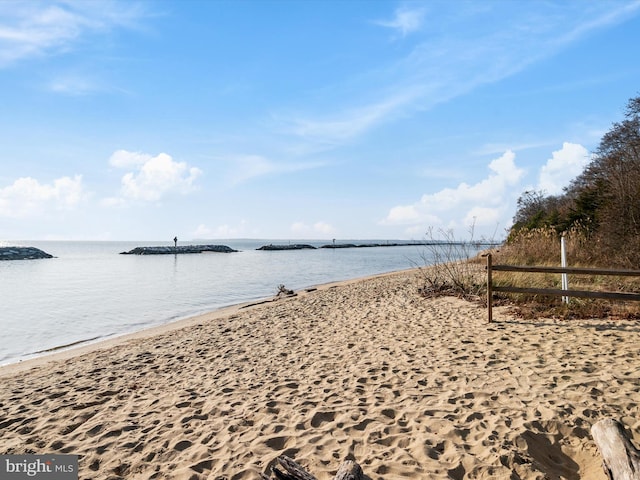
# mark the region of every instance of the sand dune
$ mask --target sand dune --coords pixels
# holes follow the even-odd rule
[[[564,322],[515,320],[497,308],[494,324],[487,325],[485,310],[464,301],[448,298],[428,300],[417,297],[415,272],[409,271],[341,284],[247,308],[237,308],[192,319],[186,324],[77,355],[2,369],[0,399],[0,453],[78,453],[81,478],[104,479],[257,479],[283,453],[294,458],[321,479],[331,478],[343,458],[354,456],[370,479],[395,478],[604,479],[600,458],[588,429],[599,419],[611,416],[622,420],[640,439],[640,326],[637,322],[598,320]]]

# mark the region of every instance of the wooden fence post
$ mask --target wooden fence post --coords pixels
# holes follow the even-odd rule
[[[488,323],[492,323],[492,256],[489,252],[486,256],[487,258],[487,262],[486,266],[487,270],[487,305],[488,319]]]
[[[565,237],[565,233],[563,231],[561,238],[561,267],[566,269],[567,265],[566,256]],[[562,290],[569,290],[568,283],[568,277],[567,273],[561,273],[561,278]],[[569,301],[569,296],[562,296],[562,302],[568,305]]]

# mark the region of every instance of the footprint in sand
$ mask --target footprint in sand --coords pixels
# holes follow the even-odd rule
[[[191,447],[192,446],[192,442],[187,440],[183,440],[178,442],[174,445],[173,449],[180,452],[185,450]]]
[[[317,428],[321,425],[326,422],[330,422],[334,421],[335,417],[335,412],[318,412],[313,415],[311,421],[311,425],[313,428]]]
[[[274,450],[282,450],[284,447],[288,438],[289,437],[283,436],[279,436],[277,437],[273,437],[266,440],[265,444],[270,448]]]

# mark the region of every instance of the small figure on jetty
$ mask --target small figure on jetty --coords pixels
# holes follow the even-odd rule
[[[177,248],[177,243],[178,239],[176,235],[173,240],[174,242],[174,248]]]

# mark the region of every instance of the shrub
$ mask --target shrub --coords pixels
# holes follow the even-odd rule
[[[428,229],[425,250],[421,256],[423,265],[419,266],[420,276],[419,293],[426,297],[432,297],[448,295],[487,302],[482,292],[486,291],[486,276],[484,272],[482,260],[477,257],[482,245],[493,242],[482,240],[473,240],[473,226],[471,230],[471,240],[467,241],[456,240],[452,231],[437,230],[438,235],[435,235],[432,229]]]

